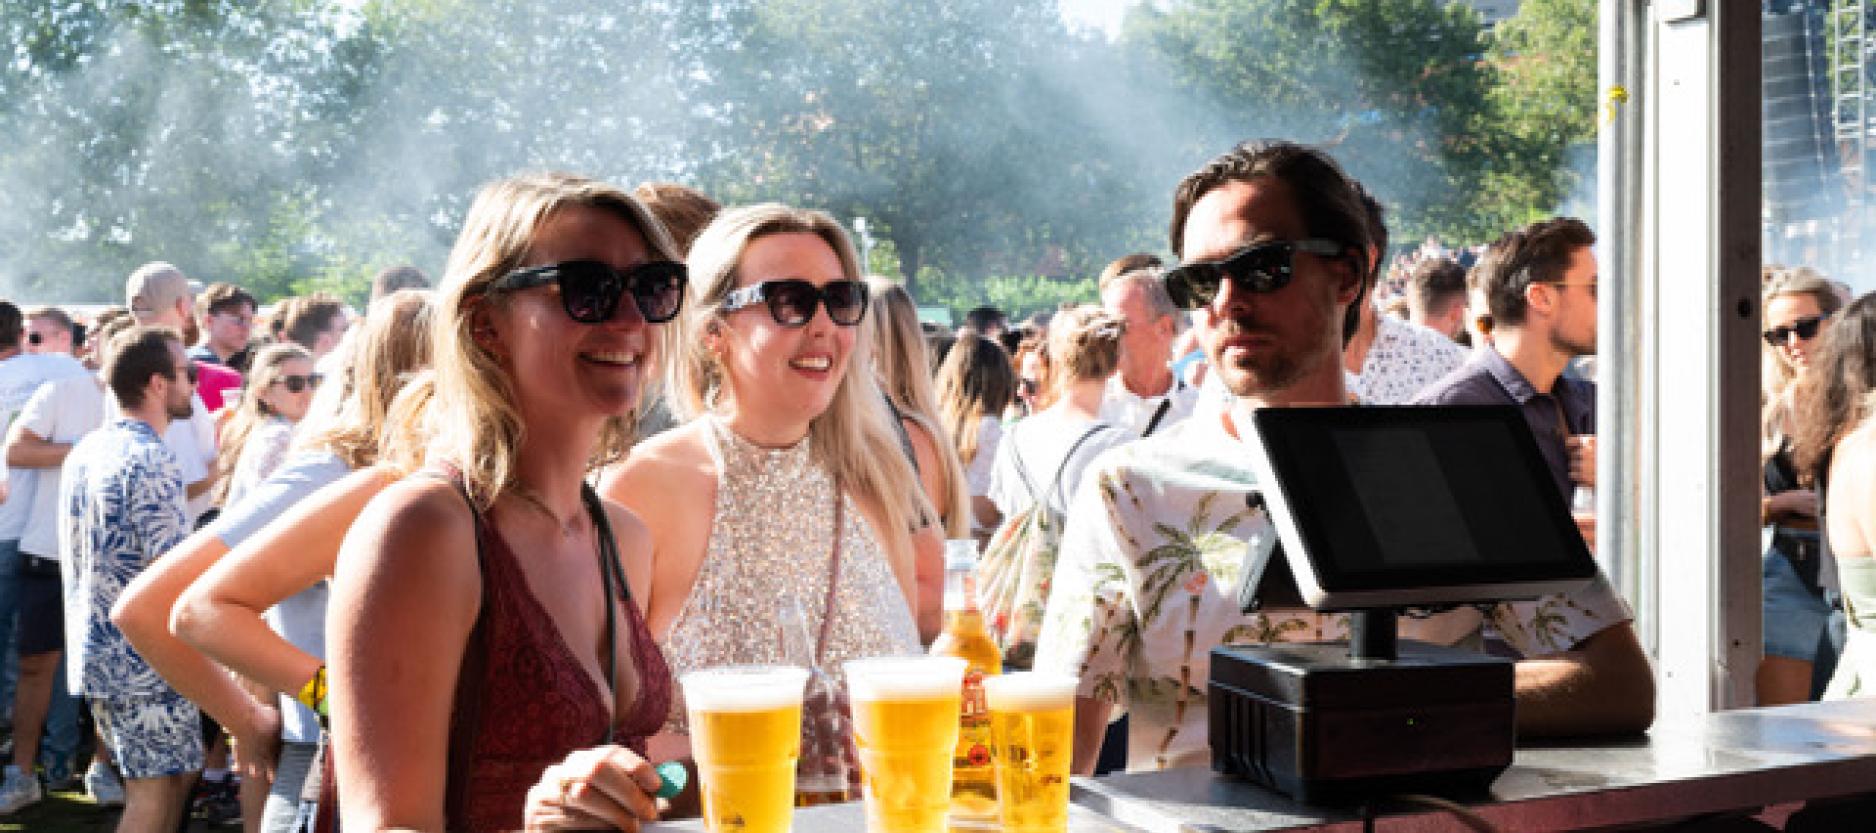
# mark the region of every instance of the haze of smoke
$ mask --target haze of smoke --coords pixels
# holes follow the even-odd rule
[[[712,169],[754,170],[699,126],[751,94],[704,77],[669,47],[673,27],[698,18],[680,5],[636,4],[609,14],[567,2],[432,4],[429,16],[402,18],[406,35],[390,53],[348,53],[360,43],[340,26],[316,26],[271,67],[216,65],[230,54],[200,47],[186,54],[133,30],[118,31],[87,63],[46,83],[11,119],[31,135],[58,137],[0,165],[0,288],[9,297],[37,300],[106,300],[130,268],[147,259],[169,259],[202,280],[245,280],[203,264],[242,264],[243,244],[290,235],[289,261],[258,266],[305,274],[341,264],[411,262],[437,274],[476,185],[522,168],[564,168],[630,184],[649,179],[699,179]],[[1347,134],[1392,134],[1437,143],[1429,123],[1339,112],[1336,97],[1354,85],[1359,69],[1318,65],[1310,75],[1322,88],[1318,106],[1240,113],[1181,87],[1169,69],[1146,60],[1120,61],[1104,39],[1058,27],[1054,48],[1026,57],[1031,83],[978,92],[976,117],[1017,126],[1041,141],[1066,122],[1077,129],[1077,161],[1051,170],[1074,181],[1013,175],[1005,189],[978,198],[1059,212],[1101,259],[1135,249],[1167,250],[1163,230],[1176,180],[1238,139],[1269,135],[1323,143]],[[1344,163],[1387,202],[1432,188],[1443,173],[1402,159],[1345,154]],[[344,113],[266,75],[296,62],[300,71],[354,73],[355,94]],[[844,219],[867,212],[866,202],[896,199],[894,179],[854,182],[834,210]],[[935,159],[974,159],[971,132],[935,134],[952,145],[931,148]],[[82,246],[116,274],[74,276],[60,270]],[[974,26],[988,32],[1004,25],[993,2]],[[304,215],[306,227],[269,228],[270,221]],[[813,205],[815,194],[780,196]],[[701,88],[715,100],[685,100]]]

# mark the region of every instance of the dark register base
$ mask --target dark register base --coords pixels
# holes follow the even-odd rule
[[[1521,747],[1513,766],[1493,784],[1488,795],[1460,801],[1502,830],[1522,831],[1573,830],[1662,821],[1707,813],[1754,809],[1771,804],[1876,792],[1876,699],[1733,711],[1678,719],[1663,718],[1646,737]],[[1267,831],[1361,831],[1359,810],[1305,806],[1248,783],[1195,768],[1074,780],[1070,833],[1249,833]],[[796,833],[862,833],[865,824],[859,803],[796,811]],[[1449,815],[1431,810],[1388,806],[1377,830],[1457,830]],[[700,822],[647,825],[646,831],[699,831]]]

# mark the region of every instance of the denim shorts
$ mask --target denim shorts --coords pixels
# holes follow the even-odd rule
[[[100,736],[109,747],[125,779],[154,778],[197,772],[204,766],[204,749],[201,733],[201,716],[197,706],[167,687],[161,693],[145,695],[127,695],[88,699]]]
[[[1762,561],[1763,599],[1763,637],[1765,654],[1810,662],[1817,660],[1831,612],[1830,606],[1822,596],[1809,590],[1776,541],[1764,553]]]

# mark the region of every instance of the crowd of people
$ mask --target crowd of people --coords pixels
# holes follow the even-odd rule
[[[1118,257],[1098,278],[1100,299],[1012,324],[998,309],[974,309],[959,329],[922,324],[904,287],[864,274],[848,234],[827,213],[775,204],[725,207],[682,185],[617,186],[569,174],[520,174],[478,193],[439,280],[405,266],[380,273],[362,316],[328,295],[261,302],[232,283],[197,288],[177,266],[152,262],[127,277],[124,304],[78,322],[65,310],[0,307],[0,403],[9,417],[0,523],[0,644],[10,644],[11,760],[0,783],[0,813],[16,812],[72,781],[81,747],[93,747],[82,784],[97,802],[123,804],[120,831],[176,831],[195,807],[257,830],[619,828],[697,811],[697,788],[653,765],[690,757],[677,674],[720,665],[789,662],[792,642],[835,675],[842,659],[919,653],[941,629],[945,541],[976,537],[998,558],[1041,558],[1001,573],[993,628],[1008,665],[1078,676],[1076,771],[1205,765],[1208,652],[1215,644],[1343,638],[1343,619],[1306,610],[1241,611],[1230,588],[1247,540],[1272,533],[1240,434],[1254,408],[1306,405],[1508,405],[1526,418],[1563,502],[1594,486],[1596,303],[1595,235],[1580,220],[1553,217],[1456,253],[1429,242],[1392,260],[1383,208],[1324,151],[1278,140],[1232,148],[1176,184],[1169,243],[1176,265],[1144,252]],[[1766,659],[1758,678],[1765,703],[1862,692],[1876,651],[1856,611],[1875,610],[1875,426],[1864,404],[1876,381],[1876,305],[1807,270],[1774,268],[1765,280]],[[1402,619],[1408,637],[1517,655],[1518,731],[1527,736],[1640,732],[1653,722],[1654,680],[1625,600],[1603,576],[1572,593]],[[1056,529],[1060,546],[1011,547],[1034,529]],[[1594,514],[1575,514],[1593,547]]]

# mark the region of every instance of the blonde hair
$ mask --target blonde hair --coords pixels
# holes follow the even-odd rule
[[[245,386],[234,412],[220,432],[218,440],[217,466],[224,474],[213,487],[213,502],[220,505],[226,498],[236,465],[256,429],[274,416],[262,398],[274,383],[282,379],[285,365],[294,360],[312,361],[311,353],[297,344],[284,343],[266,346],[259,351],[250,363]]]
[[[384,296],[369,307],[358,334],[341,344],[337,377],[326,381],[316,396],[313,408],[297,433],[296,449],[324,449],[339,458],[348,468],[358,469],[377,464],[386,438],[390,435],[392,402],[413,375],[430,367],[431,351],[430,327],[433,309],[429,290],[403,289]],[[421,461],[406,459],[401,466],[412,471]],[[405,445],[421,449],[421,444]]]
[[[1777,453],[1787,437],[1786,424],[1790,421],[1792,410],[1792,390],[1798,379],[1798,369],[1792,367],[1781,350],[1771,345],[1761,343],[1761,412],[1762,460],[1768,460]],[[1843,300],[1832,283],[1820,273],[1809,267],[1791,267],[1769,264],[1762,268],[1761,313],[1777,296],[1810,295],[1825,318],[1832,317],[1843,305]]]
[[[836,253],[845,279],[861,280],[856,253],[846,232],[827,213],[768,203],[726,210],[699,234],[689,254],[691,280],[682,318],[681,349],[669,369],[673,408],[685,417],[705,413],[720,396],[735,395],[702,336],[706,328],[717,324],[725,296],[736,287],[740,260],[753,240],[777,234],[804,233],[819,236]],[[841,488],[856,498],[877,503],[885,513],[883,535],[911,529],[916,520],[936,515],[899,443],[874,372],[866,372],[872,363],[873,340],[860,333],[848,365],[826,410],[809,421],[810,452]]]
[[[472,334],[474,311],[487,297],[494,282],[521,266],[542,226],[558,212],[574,206],[611,212],[636,227],[653,257],[673,262],[681,259],[665,230],[637,199],[614,185],[567,173],[547,172],[516,175],[483,186],[470,208],[437,290],[431,331],[434,374],[431,406],[400,409],[398,429],[413,437],[428,436],[434,458],[452,463],[460,472],[471,500],[484,510],[514,484],[515,464],[524,433],[513,379],[489,350],[478,344]],[[629,414],[608,419],[589,463],[593,468],[622,458],[634,439],[635,416]],[[672,350],[670,327],[653,327],[644,361],[653,369]]]
[[[1125,320],[1097,305],[1085,304],[1060,311],[1051,320],[1048,333],[1048,356],[1055,370],[1056,384],[1063,387],[1075,381],[1104,380],[1118,368],[1121,338],[1125,331]]]
[[[900,416],[918,424],[934,442],[946,492],[938,497],[938,510],[949,538],[962,538],[970,532],[969,497],[964,468],[957,451],[940,425],[940,413],[932,383],[929,353],[912,297],[899,283],[871,275],[866,279],[871,299],[868,326],[876,352],[874,363],[885,393]]]

